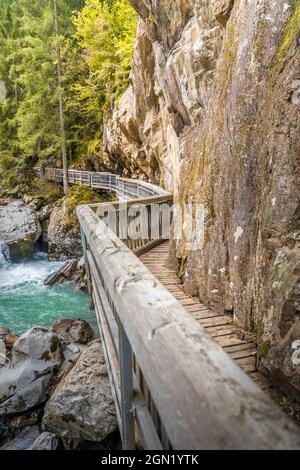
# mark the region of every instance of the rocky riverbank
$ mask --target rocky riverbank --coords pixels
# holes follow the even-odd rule
[[[83,258],[79,226],[69,202],[65,200],[45,205],[41,200],[26,196],[21,200],[0,200],[0,266],[5,259],[15,262],[30,259],[36,251],[42,250],[48,253],[49,261],[67,261],[64,266],[45,280],[45,285],[73,283],[79,291],[86,291],[85,263]]]
[[[42,450],[99,448],[104,449],[118,448],[120,444],[117,421],[101,344],[99,340],[94,338],[93,330],[87,322],[76,319],[66,319],[58,321],[48,329],[37,327],[32,328],[18,337],[4,328],[0,329],[0,450],[19,449],[33,449]]]
[[[9,255],[13,260],[17,260],[28,257],[33,254],[36,245],[42,235],[42,227],[41,225],[42,219],[39,215],[37,208],[33,203],[26,204],[21,200],[14,201],[11,201],[4,205],[0,205],[0,241],[8,247]]]
[[[13,200],[1,201],[0,208],[0,241],[2,245],[2,253],[7,249],[7,255],[11,260],[16,261],[23,260],[30,257],[38,249],[43,249],[49,253],[49,259],[60,261],[82,256],[81,242],[79,228],[76,224],[66,224],[64,220],[64,215],[66,211],[65,203],[59,203],[48,205],[44,205],[38,200],[26,197],[21,200]]]
[[[4,327],[0,328],[0,450],[11,450],[32,449],[36,450],[77,449],[113,449],[121,447],[115,410],[101,344],[90,325],[82,319],[59,319],[49,328],[34,326],[19,336]],[[35,198],[25,197],[19,200],[0,200],[0,267],[5,270],[11,262],[15,266],[25,266],[24,262],[31,259],[35,252],[42,250],[48,253],[49,259],[67,262],[56,272],[45,278],[45,285],[74,284],[79,291],[86,290],[85,262],[82,253],[79,226],[73,218],[72,206],[65,200],[50,204],[46,204]]]

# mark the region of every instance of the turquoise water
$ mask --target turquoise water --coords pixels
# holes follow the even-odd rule
[[[57,319],[64,318],[78,318],[86,320],[95,328],[96,322],[94,312],[90,311],[88,304],[88,295],[85,293],[77,293],[73,286],[44,286],[43,282],[49,274],[53,273],[61,267],[63,263],[57,262],[49,262],[46,254],[37,254],[32,260],[16,264],[10,263],[5,255],[3,248],[0,254],[0,325],[8,328],[13,332],[19,334],[34,326],[39,326],[50,327]]]

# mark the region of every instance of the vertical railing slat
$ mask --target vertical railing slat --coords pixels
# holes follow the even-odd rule
[[[87,251],[87,240],[83,230],[80,227],[81,238],[83,250],[83,252],[85,260],[85,267],[87,280],[87,284],[89,296],[89,306],[91,310],[93,310],[95,306],[94,305],[92,287],[92,279],[88,260]]]
[[[124,329],[120,321],[119,322],[119,351],[120,371],[121,393],[121,408],[122,430],[122,441],[124,450],[135,450],[135,431],[133,409],[132,410],[133,400],[133,360],[132,349]]]

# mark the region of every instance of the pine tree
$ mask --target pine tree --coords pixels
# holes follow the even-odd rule
[[[20,152],[18,144],[17,130],[14,119],[20,97],[15,75],[14,70],[14,62],[11,57],[11,53],[14,47],[14,42],[18,33],[18,16],[15,2],[8,0],[2,0],[0,4],[0,79],[5,90],[6,94],[6,99],[0,105],[0,185],[5,181],[12,186],[15,184],[15,180],[12,176],[11,169],[17,172],[20,168],[18,157]]]
[[[79,160],[84,162],[90,156],[97,156],[101,147],[103,119],[109,109],[115,105],[128,84],[133,47],[136,30],[137,17],[127,0],[34,0],[0,0],[0,80],[5,83],[7,94],[5,102],[0,104],[0,182],[2,186],[21,189],[29,183],[34,173],[32,169],[38,162],[41,169],[46,165],[61,164],[65,170],[65,191],[67,194],[67,164],[74,165]]]
[[[64,175],[63,178],[64,192],[66,196],[69,190],[68,167],[67,151],[66,138],[65,121],[64,100],[64,92],[62,74],[63,74],[62,69],[61,51],[60,40],[60,32],[57,0],[53,0],[53,15],[55,35],[56,35],[55,40],[56,65],[57,75],[57,80],[58,92],[57,94],[59,110],[60,132],[61,145],[62,151],[63,171]]]
[[[127,0],[87,0],[83,9],[74,15],[73,21],[76,29],[77,51],[81,58],[81,73],[73,83],[69,95],[68,105],[71,110],[76,108],[80,114],[83,128],[80,123],[76,127],[76,144],[80,146],[85,157],[96,154],[101,147],[102,139],[102,129],[103,119],[108,109],[116,103],[128,85],[137,26],[137,15]]]

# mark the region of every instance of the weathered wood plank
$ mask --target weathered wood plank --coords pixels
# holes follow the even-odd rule
[[[244,345],[248,343],[244,340],[243,340],[236,336],[236,334],[233,334],[231,335],[216,337],[215,340],[222,348],[225,348],[227,346],[240,345]]]
[[[197,319],[201,324],[202,320],[206,320],[214,318],[218,318],[220,316],[218,313],[207,310],[202,310],[198,311],[198,310],[190,312],[189,310],[188,310],[192,316],[196,319]]]
[[[198,303],[197,305],[190,306],[185,309],[189,311],[190,312],[198,312],[196,311],[205,312],[209,312],[215,316],[217,316],[220,314],[209,309],[205,306],[202,304]]]
[[[243,351],[247,351],[252,353],[254,350],[256,353],[256,347],[255,343],[247,342],[243,343],[245,344],[237,345],[233,345],[225,346],[224,349],[225,349],[227,353],[233,353]]]
[[[216,326],[223,327],[227,325],[231,325],[233,321],[232,320],[222,316],[217,316],[219,317],[213,317],[204,319],[200,319],[200,322],[203,327],[207,328]]]
[[[257,351],[249,352],[249,350],[242,350],[240,351],[231,352],[229,351],[228,353],[233,360],[243,359],[244,358],[248,357],[252,357],[256,358],[257,353],[255,352]]]

